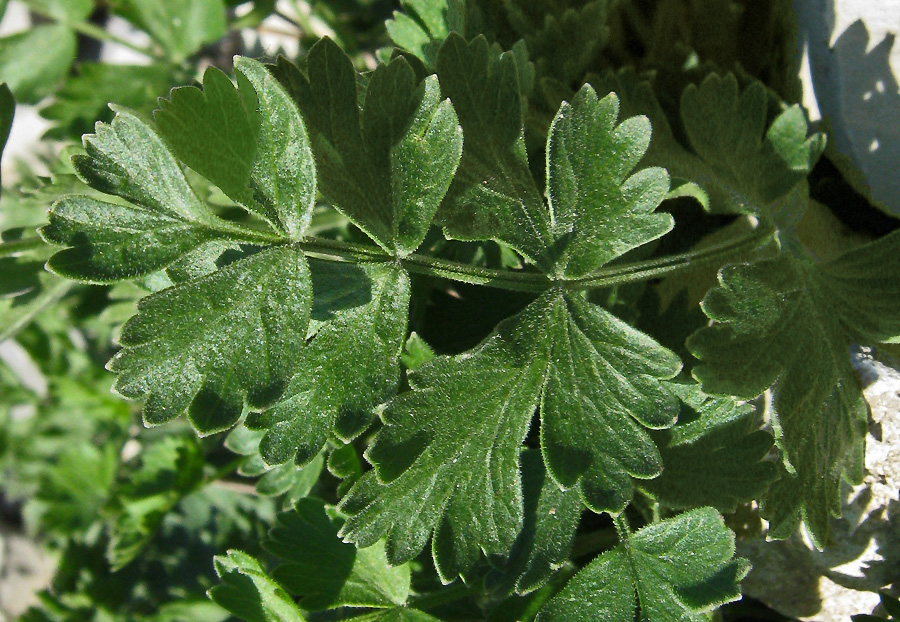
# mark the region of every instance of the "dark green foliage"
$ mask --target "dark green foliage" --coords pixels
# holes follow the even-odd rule
[[[633,4],[598,0],[404,0],[383,29],[374,27],[398,7],[381,0],[320,0],[271,18],[302,33],[299,62],[258,63],[229,47],[276,10],[272,0],[113,0],[101,6],[145,33],[149,47],[120,42],[159,62],[146,67],[74,60],[77,33],[106,37],[97,2],[27,1],[47,22],[0,40],[0,139],[8,135],[16,101],[41,102],[55,138],[92,130],[40,176],[23,170],[0,204],[0,339],[35,365],[46,386],[32,383],[4,355],[0,364],[0,463],[3,495],[22,501],[25,526],[61,554],[57,578],[25,621],[371,622],[644,620],[651,622],[698,620],[738,596],[747,569],[721,516],[758,502],[772,538],[788,538],[802,520],[818,546],[828,544],[830,519],[840,513],[840,481],[861,481],[868,409],[848,355],[848,345],[900,342],[900,233],[822,249],[807,233],[816,215],[808,183],[826,140],[796,102],[795,70],[782,45],[793,26],[784,2],[658,0]],[[765,393],[772,397],[763,413],[746,403]]]

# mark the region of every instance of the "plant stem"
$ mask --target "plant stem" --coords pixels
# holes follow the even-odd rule
[[[96,40],[112,43],[125,47],[160,62],[169,64],[166,56],[160,52],[140,46],[124,38],[112,34],[104,29],[86,21],[70,22],[60,20],[58,16],[30,4],[29,10],[33,13],[66,25],[73,30],[81,34]]]
[[[709,247],[676,255],[604,268],[587,277],[565,281],[554,281],[541,273],[484,268],[414,253],[403,257],[398,257],[378,247],[327,240],[311,237],[296,243],[304,252],[326,260],[347,261],[358,263],[395,263],[414,273],[508,290],[540,293],[555,286],[568,291],[575,291],[598,288],[656,278],[700,265],[720,262],[729,257],[755,249],[771,239],[775,229],[761,226],[749,234]]]
[[[761,226],[749,234],[703,249],[650,260],[601,268],[590,276],[578,279],[554,281],[542,273],[486,268],[414,253],[404,256],[397,256],[377,246],[338,241],[310,236],[300,241],[290,242],[274,233],[251,230],[222,221],[212,224],[211,228],[227,238],[250,244],[267,244],[292,243],[306,254],[323,260],[355,263],[394,264],[402,267],[412,273],[507,290],[541,293],[553,287],[568,291],[579,291],[647,280],[708,263],[721,263],[727,258],[753,250],[771,239],[775,229]],[[0,244],[0,258],[42,246],[44,242],[38,237]]]
[[[626,544],[631,532],[631,529],[627,519],[625,516],[624,511],[616,515],[613,515],[613,520],[620,543]]]

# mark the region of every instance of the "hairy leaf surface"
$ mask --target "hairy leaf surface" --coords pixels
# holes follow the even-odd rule
[[[552,479],[544,466],[540,452],[536,450],[526,450],[522,455],[522,470],[524,514],[523,527],[512,548],[509,558],[497,564],[501,567],[492,571],[486,579],[486,586],[493,592],[501,594],[527,594],[541,587],[556,570],[565,563],[570,554],[583,505],[576,488],[563,489]]]
[[[161,424],[187,411],[194,427],[203,435],[230,428],[240,417],[245,401],[255,405],[265,405],[277,397],[289,379],[305,343],[305,328],[309,321],[311,292],[308,268],[303,253],[290,246],[276,246],[241,259],[214,273],[170,288],[142,299],[138,306],[138,314],[124,326],[120,339],[123,349],[108,365],[117,375],[116,390],[126,398],[146,398],[143,413],[144,421],[151,426]]]
[[[197,197],[186,181],[178,163],[152,129],[131,112],[120,109],[111,124],[98,124],[94,135],[85,136],[84,143],[87,154],[73,156],[73,164],[82,178],[96,190],[120,197],[131,204],[116,203],[85,195],[67,195],[54,205],[49,216],[49,223],[41,229],[42,236],[49,242],[70,247],[56,253],[49,262],[50,269],[70,278],[94,282],[104,282],[146,275],[165,267],[197,248],[215,239],[239,234],[240,230],[216,217]]]
[[[443,92],[452,102],[466,138],[459,170],[438,213],[438,219],[450,237],[467,240],[497,239],[505,242],[544,268],[549,267],[544,253],[553,246],[549,215],[529,170],[522,131],[523,113],[516,59],[512,52],[500,53],[499,48],[492,48],[482,36],[467,43],[461,36],[451,33],[440,49],[437,61],[437,71]]]
[[[807,264],[787,254],[756,264],[726,267],[720,274],[720,287],[709,292],[702,307],[716,323],[695,333],[689,341],[689,348],[704,363],[693,370],[706,391],[750,399],[772,386],[774,424],[784,466],[781,478],[772,488],[763,507],[772,524],[771,533],[779,538],[789,536],[801,514],[816,542],[821,545],[827,540],[829,515],[840,515],[840,480],[843,472],[851,481],[859,481],[863,474],[863,446],[868,408],[850,363],[847,348],[854,339],[864,343],[896,341],[900,335],[900,313],[896,304],[900,291],[900,235],[895,233],[819,266]]]
[[[266,572],[258,560],[240,551],[231,550],[226,554],[214,557],[216,572],[222,583],[211,588],[208,593],[211,599],[226,610],[248,622],[305,622],[304,618],[291,597]]]
[[[647,150],[652,131],[646,117],[632,117],[616,125],[619,109],[618,97],[610,95],[599,101],[592,87],[586,84],[574,97],[571,104],[564,101],[551,126],[547,146],[547,189],[553,238],[553,272],[565,278],[575,278],[589,274],[593,270],[630,250],[664,235],[672,228],[674,222],[671,215],[653,212],[669,190],[668,176],[662,168],[649,168],[628,176]]]
[[[453,107],[441,99],[439,86],[433,76],[420,83],[405,59],[399,58],[377,68],[369,77],[360,107],[356,72],[349,57],[327,37],[312,47],[308,57],[308,76],[282,58],[272,70],[293,97],[309,127],[322,193],[382,247],[403,256],[415,250],[421,242],[457,168],[462,147],[462,136]]]
[[[759,498],[777,475],[775,463],[764,460],[774,444],[770,433],[753,428],[753,407],[728,397],[717,398],[706,395],[695,385],[682,385],[673,383],[666,386],[682,401],[677,425],[670,429],[654,433],[653,437],[660,450],[664,469],[658,477],[640,483],[640,487],[654,495],[659,501],[672,508],[693,508],[710,505],[722,512],[733,512],[737,504]]]
[[[467,573],[483,550],[488,555],[507,556],[523,522],[523,505],[518,462],[520,447],[536,409],[541,404],[541,442],[550,472],[565,486],[578,485],[582,499],[595,510],[621,510],[633,494],[630,476],[653,477],[660,471],[659,453],[643,426],[662,427],[673,424],[678,402],[658,382],[676,375],[681,364],[673,354],[596,306],[549,291],[516,316],[502,322],[493,334],[472,351],[455,357],[438,357],[416,369],[409,377],[413,391],[392,400],[382,415],[385,425],[366,455],[376,468],[365,476],[344,500],[342,508],[352,515],[342,533],[363,547],[386,535],[390,560],[408,561],[422,549],[432,529],[434,557],[444,580]]]
[[[649,622],[682,622],[702,619],[697,615],[740,598],[739,582],[750,568],[747,561],[739,558],[734,560],[734,537],[713,508],[701,508],[648,526],[630,535],[616,548],[603,554],[573,577],[564,589],[544,606],[536,618],[537,622],[580,622],[584,620],[601,620],[613,622],[633,622],[636,606],[640,606],[640,619]]]
[[[371,424],[375,408],[395,393],[399,380],[399,356],[405,334],[410,292],[409,278],[402,269],[381,267],[345,268],[338,264],[326,274],[339,278],[338,269],[357,271],[363,277],[361,283],[347,279],[351,287],[363,286],[370,299],[363,304],[333,310],[333,317],[324,321],[311,342],[298,357],[297,370],[278,402],[266,412],[250,414],[248,426],[267,430],[260,444],[261,454],[268,464],[279,464],[292,459],[303,465],[317,455],[332,433],[348,442]],[[335,295],[341,290],[331,278],[328,293]],[[322,289],[316,289],[314,280],[313,293],[322,305]]]

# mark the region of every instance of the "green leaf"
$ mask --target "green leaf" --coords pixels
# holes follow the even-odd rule
[[[59,83],[63,81],[70,69],[76,53],[76,34],[66,26],[61,24],[45,24],[33,27],[26,31],[0,38],[0,75],[15,95],[17,101],[23,104],[34,104],[53,92]]]
[[[177,63],[182,61],[208,43],[215,41],[224,35],[227,27],[225,6],[222,0],[157,0],[153,2],[147,2],[143,0],[113,0],[112,7],[115,12],[127,19],[139,28],[147,31],[150,35],[164,50],[168,58]]]
[[[212,600],[233,614],[248,622],[304,622],[304,618],[294,602],[281,586],[271,579],[256,559],[240,551],[230,550],[226,556],[218,556],[214,558],[216,571],[222,583],[211,588],[208,593]]]
[[[850,481],[860,481],[864,471],[862,456],[868,408],[850,363],[847,348],[852,341],[867,343],[897,340],[900,335],[900,314],[896,304],[900,289],[900,233],[894,233],[822,265],[807,264],[787,254],[755,264],[727,267],[720,272],[720,287],[709,292],[702,307],[715,324],[692,335],[687,347],[703,362],[693,372],[705,391],[750,399],[771,387],[773,395],[773,422],[784,465],[781,479],[772,486],[763,507],[770,520],[772,537],[786,538],[793,530],[801,513],[817,545],[827,542],[829,515],[840,515],[840,483],[842,471]]]
[[[441,622],[440,620],[424,612],[406,607],[397,607],[395,608],[382,610],[350,618],[354,622]]]
[[[506,556],[522,524],[522,492],[518,461],[520,448],[537,405],[550,345],[544,318],[552,314],[552,299],[543,298],[512,318],[502,321],[491,335],[475,349],[458,356],[439,356],[408,375],[413,390],[392,400],[381,415],[385,425],[365,454],[375,468],[364,475],[342,502],[341,509],[351,515],[340,535],[364,548],[387,536],[387,558],[394,564],[411,560],[422,550],[431,532],[435,533],[432,544],[436,567],[445,582],[472,567],[483,549],[489,555]]]
[[[664,166],[681,186],[679,196],[694,196],[709,210],[720,213],[746,213],[768,217],[784,230],[794,225],[802,213],[803,207],[779,215],[773,205],[804,182],[825,146],[825,136],[820,133],[809,134],[808,122],[799,106],[784,108],[766,129],[766,120],[769,96],[761,83],[754,82],[741,91],[734,75],[709,75],[699,86],[691,85],[682,93],[680,113],[690,150],[677,139],[650,84],[642,79],[631,69],[615,74],[610,72],[590,80],[599,93],[616,92],[621,98],[624,115],[644,114],[651,120],[654,135],[643,164]]]
[[[56,253],[47,265],[55,273],[78,280],[99,283],[146,275],[171,264],[190,252],[219,237],[220,233],[199,223],[152,212],[140,207],[111,203],[82,195],[67,195],[52,206],[48,224],[41,229],[41,233],[48,242],[71,247]]]
[[[269,496],[277,496],[287,493],[290,500],[296,500],[307,496],[316,484],[321,474],[324,464],[324,457],[320,454],[303,467],[298,467],[292,463],[287,463],[278,466],[264,473],[257,483],[257,492],[262,495]]]
[[[678,622],[701,619],[697,615],[740,598],[739,582],[750,568],[744,559],[734,559],[734,536],[725,526],[720,516],[711,508],[702,508],[646,527],[628,536],[627,540],[614,549],[603,554],[573,577],[563,590],[545,605],[535,622],[573,622],[587,620],[606,620],[614,622],[630,622],[636,618],[636,605],[640,607],[640,619],[647,622]]]
[[[243,75],[256,91],[261,121],[258,139],[259,143],[257,156],[250,175],[256,201],[262,205],[266,217],[294,239],[300,238],[309,226],[316,198],[316,173],[313,156],[304,124],[296,107],[288,95],[261,63],[244,57],[238,57],[234,63],[239,76]]]
[[[443,92],[452,102],[466,138],[458,172],[437,215],[447,235],[455,239],[472,240],[496,239],[504,242],[534,261],[546,272],[549,265],[544,255],[553,245],[550,217],[530,173],[522,135],[523,109],[516,58],[512,52],[500,53],[499,48],[491,48],[483,36],[468,43],[459,35],[451,33],[440,49],[437,61],[437,70]]]
[[[200,447],[192,436],[166,437],[151,445],[141,453],[141,465],[117,486],[113,500],[111,536],[107,550],[107,557],[113,570],[121,569],[137,557],[153,537],[166,515],[183,498],[192,492],[202,483],[205,460]]]
[[[659,477],[639,483],[641,487],[670,508],[693,508],[709,505],[722,512],[733,512],[737,504],[760,498],[770,483],[778,478],[775,463],[764,460],[773,445],[773,437],[767,432],[754,428],[753,407],[728,397],[716,398],[703,394],[696,385],[682,385],[673,383],[667,386],[679,396],[682,402],[677,425],[669,430],[657,432],[653,435],[662,456],[664,468]]]
[[[594,64],[600,52],[606,45],[609,35],[607,24],[607,3],[601,0],[583,2],[509,2],[505,4],[506,16],[517,36],[523,38],[530,55],[534,59],[539,77],[549,76],[564,83],[581,83],[587,68]]]
[[[741,92],[733,75],[722,77],[712,73],[699,87],[690,85],[682,94],[681,115],[690,145],[702,161],[683,170],[678,167],[669,170],[672,174],[694,180],[710,192],[713,206],[717,211],[740,212],[765,215],[767,206],[806,178],[825,146],[825,135],[816,133],[807,138],[807,122],[798,105],[782,112],[766,131],[767,92],[761,83],[753,83]]]
[[[313,611],[341,607],[391,607],[405,604],[410,590],[410,570],[407,564],[394,567],[388,565],[382,544],[361,550],[339,539],[338,531],[343,521],[340,516],[329,512],[322,501],[309,498],[299,500],[294,509],[279,515],[277,524],[271,531],[263,547],[282,561],[273,572],[273,577],[290,592],[302,596],[300,603],[304,609]]]
[[[510,557],[486,577],[486,587],[493,592],[501,594],[516,593],[522,595],[530,593],[542,586],[569,557],[582,510],[582,503],[576,488],[563,489],[548,475],[539,450],[526,450],[522,455],[522,477],[524,508],[524,521],[522,529],[512,549]]]
[[[663,467],[659,451],[645,428],[658,429],[673,426],[678,412],[678,401],[660,381],[678,375],[682,365],[676,355],[600,307],[588,303],[579,296],[557,296],[548,322],[552,345],[541,401],[541,446],[548,469],[556,481],[566,487],[578,484],[585,504],[595,511],[619,512],[630,500],[633,492],[631,477],[646,479],[656,477]]]
[[[335,310],[334,316],[322,325],[311,342],[299,356],[295,373],[278,402],[268,411],[248,416],[249,427],[268,430],[260,445],[260,451],[267,464],[279,464],[292,459],[302,465],[317,455],[332,433],[347,442],[365,430],[371,422],[374,408],[395,394],[399,381],[399,356],[405,334],[410,292],[409,278],[403,270],[387,267],[352,268],[334,264],[329,271],[356,271],[364,277],[361,283],[369,299],[363,304]],[[319,296],[314,284],[314,295]]]
[[[449,33],[448,14],[450,8],[446,0],[401,0],[404,12],[395,11],[392,18],[385,23],[386,29],[393,42],[400,48],[412,53],[430,67],[434,67],[439,46]]]
[[[556,481],[566,487],[578,485],[581,498],[595,511],[621,510],[632,496],[631,476],[647,478],[658,475],[661,465],[658,451],[643,426],[658,427],[673,425],[678,403],[659,383],[677,374],[681,364],[673,354],[601,309],[553,290],[498,326],[494,333],[472,351],[456,356],[437,357],[408,375],[412,391],[394,398],[381,413],[384,425],[366,454],[375,469],[365,475],[342,502],[342,509],[351,515],[341,535],[365,547],[386,536],[389,560],[400,563],[416,556],[434,530],[432,548],[439,574],[447,581],[470,570],[482,550],[488,555],[507,556],[523,524],[523,502],[517,456],[535,410],[541,405],[541,443],[548,468]]]
[[[245,202],[254,162],[256,158],[262,116],[256,91],[242,73],[237,74],[237,89],[223,71],[211,66],[204,73],[202,90],[195,87],[179,87],[171,91],[169,98],[160,100],[160,109],[153,115],[160,134],[180,160],[215,184],[228,196],[238,202]]]
[[[95,134],[84,137],[87,154],[73,156],[73,164],[81,177],[97,191],[119,196],[134,205],[113,203],[89,196],[67,195],[53,206],[46,226],[41,229],[42,236],[49,242],[70,247],[55,254],[49,261],[49,268],[66,277],[93,282],[104,282],[146,275],[163,268],[214,239],[242,233],[240,229],[219,219],[196,196],[185,179],[177,162],[156,134],[132,112],[120,110],[111,124],[98,124]]]
[[[349,57],[330,39],[325,38],[312,47],[308,56],[308,77],[286,60],[280,59],[273,71],[295,100],[308,125],[322,194],[382,247],[401,256],[411,253],[420,245],[456,170],[464,140],[454,111],[448,100],[441,101],[440,89],[434,76],[419,82],[405,59],[399,58],[378,67],[369,75],[361,109],[357,89],[357,74]]]
[[[547,191],[551,216],[551,229],[554,241],[552,272],[562,278],[575,278],[587,275],[600,266],[630,250],[660,237],[673,228],[674,221],[670,214],[652,213],[665,197],[669,188],[668,177],[664,169],[648,168],[628,176],[645,152],[650,142],[651,126],[645,117],[632,117],[616,125],[619,108],[617,97],[612,93],[599,102],[591,85],[585,85],[574,97],[571,104],[564,102],[551,125],[547,146]]]
[[[42,472],[36,490],[25,506],[23,512],[24,517],[31,530],[47,534],[53,533],[65,538],[86,531],[95,520],[110,493],[119,463],[117,447],[113,445],[101,447],[83,441],[75,444],[66,444],[57,455],[52,456],[53,464]],[[32,442],[47,442],[43,438]]]
[[[308,268],[302,252],[290,246],[276,246],[255,253],[207,276],[175,286],[142,299],[138,306],[138,314],[124,326],[120,339],[123,349],[108,365],[117,374],[116,391],[127,398],[146,398],[142,416],[147,425],[160,425],[187,411],[194,427],[203,435],[231,428],[241,415],[245,402],[262,407],[278,396],[288,381],[303,350],[310,311],[310,285]]]
[[[20,253],[0,258],[0,342],[14,336],[21,330],[30,324],[38,314],[61,299],[72,288],[72,284],[64,279],[48,272],[43,267],[49,255],[45,246],[28,252]]]
[[[94,0],[24,0],[24,2],[29,8],[64,22],[77,22],[86,19],[94,9]]]
[[[14,119],[16,103],[13,95],[7,83],[3,82],[0,86],[0,157],[7,143]]]
[[[121,107],[132,108],[143,114],[148,114],[156,104],[158,96],[168,91],[177,79],[171,67],[159,64],[147,65],[117,65],[100,62],[79,62],[78,74],[68,78],[51,103],[41,108],[40,115],[44,118],[55,122],[56,127],[49,131],[47,135],[56,138],[80,136],[93,128],[97,119],[110,120],[111,113],[107,103],[114,101]]]

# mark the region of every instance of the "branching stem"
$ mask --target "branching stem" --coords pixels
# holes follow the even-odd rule
[[[308,237],[300,241],[288,242],[268,232],[252,231],[238,227],[216,226],[216,230],[227,237],[252,244],[293,243],[306,254],[323,260],[356,263],[397,264],[412,273],[508,290],[540,293],[552,287],[558,287],[567,291],[578,291],[636,282],[656,278],[705,264],[720,264],[731,257],[742,256],[771,240],[775,232],[773,228],[761,225],[748,234],[708,247],[679,254],[643,261],[605,267],[586,277],[570,280],[553,281],[543,273],[485,268],[415,253],[404,256],[397,256],[379,247],[314,237]],[[40,247],[44,243],[38,238],[28,238],[0,244],[0,257],[10,256]]]

